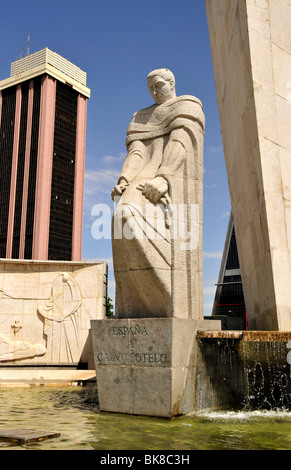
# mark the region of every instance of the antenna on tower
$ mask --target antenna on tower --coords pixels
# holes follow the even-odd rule
[[[30,35],[28,35],[27,48],[27,55],[31,54],[30,53]]]

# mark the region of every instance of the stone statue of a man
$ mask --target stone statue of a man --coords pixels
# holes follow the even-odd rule
[[[156,103],[135,113],[128,128],[126,142],[128,153],[118,181],[112,192],[112,197],[117,203],[114,213],[112,237],[114,270],[116,283],[116,316],[120,318],[157,317],[203,318],[202,289],[202,197],[204,116],[201,103],[196,97],[186,95],[177,97],[175,90],[175,79],[173,73],[167,69],[158,69],[150,73],[147,78],[149,90]]]

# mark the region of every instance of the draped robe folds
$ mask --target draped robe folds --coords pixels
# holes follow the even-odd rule
[[[158,317],[173,317],[203,319],[202,270],[202,245],[203,145],[205,120],[201,102],[193,96],[184,95],[167,101],[160,105],[154,105],[135,113],[128,127],[126,144],[128,153],[122,169],[118,183],[126,183],[127,187],[117,202],[113,216],[112,231],[112,241],[114,270],[116,285],[116,318]],[[142,193],[140,186],[159,176],[163,177],[168,183],[168,191],[157,204],[152,204]],[[187,225],[185,234],[181,228],[186,220]]]

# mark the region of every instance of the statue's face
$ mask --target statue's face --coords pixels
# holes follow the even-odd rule
[[[175,96],[175,89],[173,81],[168,81],[161,77],[162,76],[156,75],[158,76],[151,77],[148,81],[148,87],[150,91],[151,95],[156,102],[157,104],[161,104]]]

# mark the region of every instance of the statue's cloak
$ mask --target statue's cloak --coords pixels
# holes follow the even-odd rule
[[[169,134],[173,129],[182,127],[189,128],[190,132],[193,132],[193,123],[198,123],[204,132],[205,120],[201,102],[197,97],[187,95],[183,95],[168,101],[161,105],[154,105],[137,112],[133,115],[132,122],[128,125],[126,144],[128,148],[130,143],[136,140],[143,140],[150,139]]]
[[[192,96],[184,95],[168,101],[161,105],[154,105],[135,113],[128,127],[126,143],[128,151],[118,182],[125,181],[128,185],[116,207],[113,220],[113,256],[116,285],[116,316],[121,317],[149,316],[164,317],[203,318],[202,293],[202,201],[204,114],[200,100]],[[138,188],[157,176],[163,176],[168,182],[168,192],[158,205],[160,212],[157,219],[164,218],[163,222],[166,229],[161,237],[156,230],[154,239],[148,239],[145,227],[153,224],[146,210],[153,206]],[[131,237],[118,236],[114,228],[117,220],[131,230]],[[186,231],[193,230],[188,241],[180,230],[181,210],[186,215],[187,223]],[[183,157],[176,158],[171,151],[176,141],[181,144]],[[141,228],[144,237],[136,237],[138,224]],[[165,219],[167,216],[171,218],[169,227]]]

